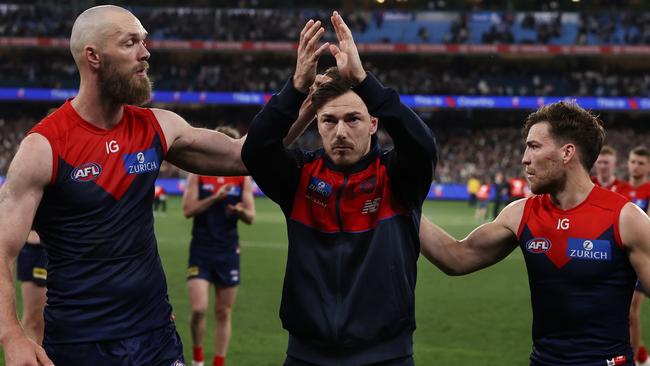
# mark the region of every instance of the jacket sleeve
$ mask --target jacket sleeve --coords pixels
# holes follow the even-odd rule
[[[273,96],[252,121],[241,153],[242,159],[254,180],[260,188],[270,199],[279,204],[286,214],[290,211],[293,201],[293,196],[299,180],[300,175],[299,158],[300,152],[285,149],[282,140],[289,130],[291,125],[297,118],[300,107],[306,96],[293,87],[292,79],[289,79],[281,91]]]
[[[377,117],[393,140],[394,144],[394,150],[389,156],[387,168],[393,191],[397,198],[410,209],[420,208],[429,191],[438,157],[436,144],[432,132],[416,113],[402,103],[398,94],[395,90],[385,87],[369,72],[367,78],[352,89],[366,102],[370,115]]]

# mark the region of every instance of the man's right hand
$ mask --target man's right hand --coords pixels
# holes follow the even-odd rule
[[[307,94],[310,87],[315,81],[317,69],[317,64],[320,57],[329,47],[329,43],[327,42],[317,48],[319,42],[324,33],[324,28],[321,27],[321,21],[314,21],[310,19],[301,32],[298,48],[296,70],[293,79],[293,84],[295,88],[303,93]]]
[[[48,358],[44,349],[29,338],[23,333],[23,332],[19,332],[18,334],[7,337],[7,340],[3,343],[3,347],[5,356],[5,366],[54,366],[54,363]]]

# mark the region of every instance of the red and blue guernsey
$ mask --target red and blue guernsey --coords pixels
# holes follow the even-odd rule
[[[201,250],[205,250],[211,253],[216,252],[231,252],[237,250],[239,239],[237,229],[238,215],[228,215],[226,209],[227,205],[234,205],[241,201],[245,177],[198,176],[199,192],[199,199],[207,198],[215,193],[223,186],[227,184],[231,184],[232,188],[224,199],[211,205],[207,210],[194,217],[192,233],[193,245],[199,245]]]
[[[628,185],[627,189],[621,192],[620,193],[628,197],[630,201],[638,206],[645,212],[649,211],[648,210],[650,198],[650,182],[647,182],[635,187],[631,185]]]
[[[622,208],[628,201],[625,197],[602,188],[595,186],[585,201],[571,210],[562,210],[552,204],[548,195],[533,196],[527,200],[518,232],[519,241],[527,265],[533,314],[533,348],[531,356],[531,365],[563,365],[586,366],[633,365],[633,358],[629,338],[628,314],[636,277],[620,238],[619,227],[619,216]]]
[[[125,105],[122,119],[112,130],[102,130],[80,118],[68,100],[63,106],[36,125],[30,132],[43,135],[50,143],[53,155],[53,168],[51,182],[46,188],[35,218],[35,227],[46,247],[49,261],[47,286],[48,290],[48,303],[45,310],[45,344],[93,342],[131,337],[168,325],[171,321],[171,308],[167,295],[167,287],[154,233],[152,206],[154,184],[167,149],[163,133],[152,110]]]

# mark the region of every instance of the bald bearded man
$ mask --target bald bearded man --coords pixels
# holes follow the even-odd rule
[[[84,11],[75,21],[70,39],[70,48],[80,74],[80,92],[34,127],[22,143],[9,169],[7,179],[0,192],[0,283],[0,343],[4,349],[6,366],[66,365],[184,365],[181,342],[173,323],[165,278],[154,235],[152,208],[154,184],[163,158],[186,170],[203,175],[247,175],[240,157],[242,142],[215,131],[193,128],[182,118],[170,111],[137,107],[150,99],[152,86],[147,74],[149,54],[145,46],[146,31],[137,18],[127,10],[114,6],[99,6]],[[47,280],[48,302],[45,312],[44,349],[26,336],[17,319],[11,270],[15,259],[26,239],[32,223],[47,248],[50,273]]]

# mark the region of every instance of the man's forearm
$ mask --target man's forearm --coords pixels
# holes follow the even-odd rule
[[[424,217],[422,217],[420,225],[420,231],[419,235],[420,241],[420,252],[433,264],[448,275],[457,275],[462,274],[462,270],[457,262],[457,258],[452,251],[460,248],[458,241],[450,235]]]
[[[0,344],[4,344],[6,340],[11,338],[13,334],[22,332],[22,328],[18,320],[16,313],[15,290],[11,268],[13,267],[13,262],[4,258],[0,260]]]

